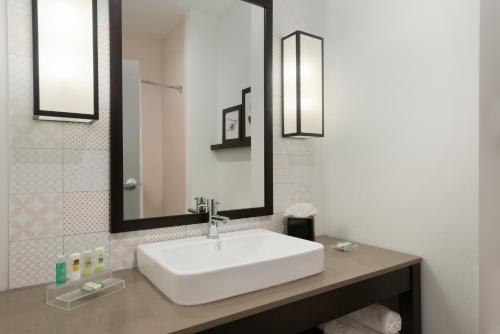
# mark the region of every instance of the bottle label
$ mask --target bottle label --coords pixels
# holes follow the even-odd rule
[[[79,259],[73,261],[72,270],[74,272],[76,272],[80,270],[80,266]]]
[[[66,281],[66,263],[57,263],[56,266],[56,283],[60,285],[60,284],[64,284]]]

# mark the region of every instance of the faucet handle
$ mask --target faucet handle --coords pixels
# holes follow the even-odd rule
[[[195,203],[195,207],[193,208],[188,208],[187,211],[191,213],[205,213],[207,210],[207,201],[206,197],[196,196],[195,198],[194,196]]]
[[[210,211],[212,215],[217,215],[218,211],[218,205],[221,204],[220,202],[215,199],[208,199],[207,202],[207,206],[209,207],[209,211]]]

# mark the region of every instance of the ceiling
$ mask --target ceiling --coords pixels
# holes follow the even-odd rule
[[[167,34],[189,10],[196,10],[215,17],[219,17],[233,5],[242,1],[240,0],[144,0],[123,0],[122,19],[123,17],[123,33],[148,38],[161,38]]]

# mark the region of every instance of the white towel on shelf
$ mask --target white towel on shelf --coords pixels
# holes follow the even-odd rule
[[[379,332],[375,331],[359,322],[353,319],[346,316],[336,319],[339,323],[351,327],[357,330],[362,333],[367,334],[382,334]]]
[[[397,334],[401,329],[402,323],[401,316],[397,313],[381,305],[377,304],[374,304],[370,306],[357,311],[352,313],[346,316],[355,320],[368,327],[375,331],[385,334]]]
[[[334,320],[320,326],[321,329],[323,330],[324,334],[366,334],[356,329],[349,326],[343,324],[335,320]]]

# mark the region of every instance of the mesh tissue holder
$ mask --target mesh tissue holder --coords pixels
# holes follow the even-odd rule
[[[113,277],[111,270],[96,274],[92,277],[76,281],[69,281],[63,285],[51,284],[46,287],[46,304],[66,311],[70,311],[91,301],[114,293],[125,288],[125,280]],[[85,292],[79,289],[81,286],[90,281],[92,281],[103,284],[103,287],[97,290],[89,292]]]

